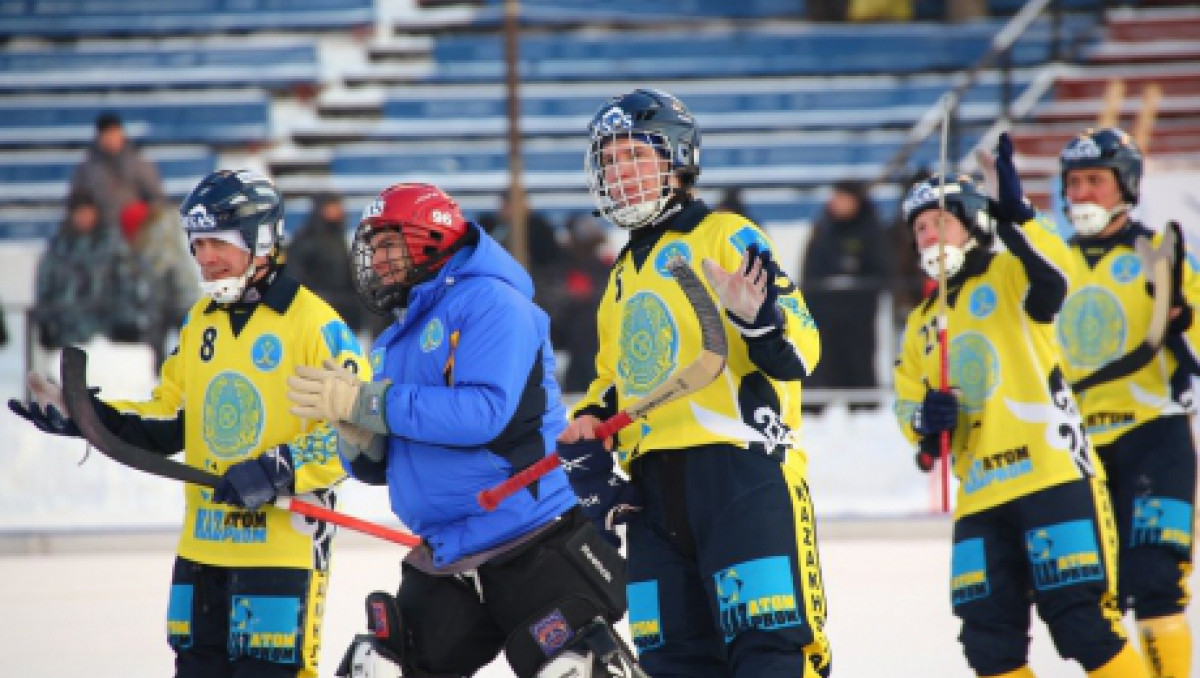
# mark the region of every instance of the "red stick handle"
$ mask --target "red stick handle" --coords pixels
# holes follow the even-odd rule
[[[275,500],[275,505],[288,511],[323,521],[409,547],[419,546],[421,539],[415,535],[347,515],[328,508],[289,497],[280,497]]]
[[[596,426],[594,430],[594,438],[601,440],[605,440],[632,423],[632,418],[624,411],[621,412]]]
[[[491,488],[480,491],[477,497],[478,502],[486,511],[492,511],[505,499],[543,476],[550,471],[559,466],[560,460],[557,453],[551,453],[513,476]]]
[[[950,431],[942,431],[939,442],[941,457],[941,497],[942,513],[950,512],[949,499],[949,478],[951,437]],[[949,391],[948,342],[944,316],[940,324],[938,333],[940,357],[940,390]]]
[[[558,453],[552,453],[513,476],[491,488],[481,491],[476,498],[478,502],[486,511],[492,511],[505,499],[540,478],[560,464]],[[602,440],[608,438],[631,423],[633,419],[623,411],[598,425],[594,430],[594,438]]]

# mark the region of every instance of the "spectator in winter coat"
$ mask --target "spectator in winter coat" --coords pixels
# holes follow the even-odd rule
[[[316,196],[307,219],[298,231],[287,249],[288,272],[332,306],[356,334],[363,329],[364,309],[355,291],[351,273],[344,205],[341,196],[329,193],[323,193]]]
[[[821,362],[805,386],[831,388],[873,388],[878,384],[874,369],[876,350],[876,318],[879,301],[888,269],[886,239],[865,183],[854,181],[841,181],[834,184],[832,194],[823,212],[817,220],[802,263],[802,288],[812,314],[821,330],[824,346]]]
[[[157,216],[164,206],[165,200],[158,171],[153,163],[145,159],[128,141],[121,118],[116,113],[103,113],[96,119],[96,137],[85,158],[75,169],[70,181],[69,194],[86,194],[96,203],[102,224],[120,227],[127,241],[133,242],[142,227]]]
[[[49,349],[88,342],[99,333],[115,341],[132,342],[145,341],[151,313],[148,303],[151,295],[151,287],[138,262],[116,229],[104,227],[98,205],[89,195],[75,194],[68,199],[67,215],[59,229],[51,238],[37,268],[34,317],[42,347]]]

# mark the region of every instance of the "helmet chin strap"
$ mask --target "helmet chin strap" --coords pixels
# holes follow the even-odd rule
[[[1106,229],[1117,217],[1128,212],[1131,206],[1127,203],[1120,203],[1109,211],[1095,203],[1070,204],[1068,211],[1068,217],[1080,237],[1087,238],[1096,236]]]

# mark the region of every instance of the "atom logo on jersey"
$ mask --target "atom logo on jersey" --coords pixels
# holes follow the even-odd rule
[[[1102,152],[1098,144],[1089,136],[1083,136],[1073,140],[1063,151],[1061,158],[1069,161],[1078,160],[1095,159],[1101,157]]]
[[[216,228],[216,219],[208,211],[205,205],[201,204],[196,204],[188,213],[185,217],[185,228],[190,231],[195,230],[210,230]]]
[[[619,107],[613,107],[604,112],[593,125],[592,135],[611,134],[618,131],[630,129],[633,125],[633,121],[629,114]]]

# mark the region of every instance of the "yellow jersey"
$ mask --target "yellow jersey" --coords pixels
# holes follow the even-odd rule
[[[1154,302],[1147,287],[1147,273],[1133,245],[1138,237],[1151,238],[1152,246],[1158,246],[1164,237],[1136,222],[1112,238],[1101,241],[1073,240],[1071,246],[1075,273],[1070,292],[1057,323],[1057,339],[1062,348],[1066,375],[1075,384],[1100,368],[1133,352],[1146,339]],[[1190,379],[1173,380],[1181,359],[1195,363],[1193,347],[1200,345],[1200,323],[1194,322],[1183,334],[1132,373],[1088,388],[1078,395],[1087,431],[1096,445],[1107,445],[1135,427],[1158,417],[1185,413],[1184,400],[1190,400]],[[1200,278],[1194,258],[1188,254],[1182,270],[1183,296],[1190,300],[1200,300]]]
[[[221,307],[204,298],[191,308],[181,329],[178,346],[162,367],[159,384],[147,401],[110,401],[120,420],[105,423],[125,440],[168,456],[184,449],[184,463],[221,475],[230,465],[287,443],[293,456],[296,496],[332,507],[335,498],[330,487],[345,476],[337,451],[335,430],[324,422],[301,420],[290,413],[286,380],[298,365],[317,366],[330,359],[349,366],[366,380],[370,370],[352,331],[328,304],[290,278],[280,275],[267,289],[262,302]],[[244,567],[264,566],[326,569],[333,527],[269,506],[251,511],[212,502],[212,489],[188,484],[185,488],[185,516],[178,548],[179,556],[210,565]]]
[[[692,201],[664,227],[636,233],[615,262],[598,309],[599,350],[596,357],[597,377],[575,409],[575,414],[592,413],[604,419],[633,404],[701,354],[701,325],[694,310],[666,266],[676,255],[684,258],[703,281],[702,260],[711,258],[728,272],[737,269],[749,244],[772,251],[769,239],[759,227],[737,214],[710,211],[701,201]],[[807,460],[799,443],[801,390],[800,378],[812,372],[820,355],[818,331],[797,287],[782,273],[776,281],[784,324],[783,331],[748,340],[727,319],[722,323],[729,349],[725,369],[713,382],[687,397],[660,406],[622,430],[617,437],[618,460],[627,471],[635,458],[659,450],[677,450],[712,444],[728,444],[775,457],[803,474]],[[705,282],[707,292],[717,299]]]
[[[962,271],[948,282],[947,327],[949,386],[958,393],[960,411],[951,444],[954,474],[959,481],[956,516],[968,515],[1070,480],[1102,475],[1092,447],[1084,434],[1078,408],[1064,376],[1052,318],[1064,299],[1072,261],[1066,246],[1049,224],[1033,219],[1020,227],[1002,223],[997,230],[1008,251],[970,253]],[[912,417],[928,389],[940,386],[940,358],[937,328],[938,305],[936,295],[914,309],[907,320],[901,353],[895,366],[896,415],[905,437],[916,443],[918,435],[912,428]]]

